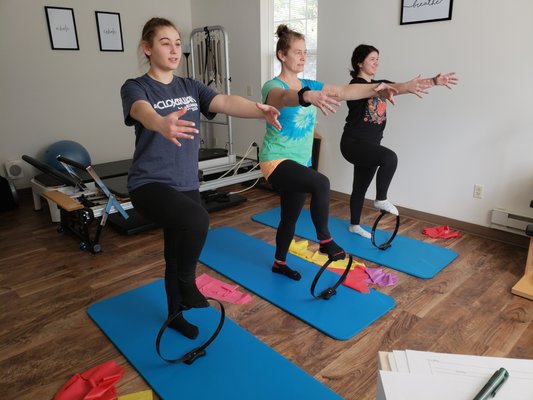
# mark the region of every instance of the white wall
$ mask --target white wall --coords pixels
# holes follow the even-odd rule
[[[4,176],[3,164],[6,160],[19,159],[24,154],[39,157],[52,142],[67,139],[79,142],[88,150],[94,163],[130,158],[133,154],[134,142],[133,130],[123,125],[122,110],[119,90],[125,79],[141,75],[147,69],[141,69],[137,56],[137,49],[143,25],[152,16],[163,16],[173,20],[187,37],[190,30],[190,0],[162,0],[155,2],[120,0],[109,1],[101,0],[84,1],[2,0],[0,4],[0,53],[2,57],[0,79],[0,117],[1,123],[0,144],[0,167]],[[73,8],[75,17],[80,51],[51,50],[44,5]],[[99,48],[94,11],[120,12],[124,45],[124,52],[101,52]],[[29,187],[28,179],[15,181],[17,187]],[[34,170],[24,162],[26,177],[33,176]]]
[[[529,0],[505,2],[494,0],[455,1],[452,20],[439,22],[399,26],[400,3],[387,0],[335,0],[319,2],[318,51],[318,79],[330,83],[343,84],[349,81],[350,58],[354,47],[361,43],[375,45],[380,51],[381,66],[377,77],[400,81],[407,80],[419,73],[429,77],[438,72],[456,71],[461,83],[453,90],[437,87],[423,100],[409,95],[398,97],[396,106],[388,108],[388,123],[383,144],[395,150],[399,157],[399,166],[389,192],[389,198],[398,205],[484,226],[489,226],[490,210],[498,206],[533,216],[529,203],[533,198],[533,118],[531,92],[533,85],[533,2]],[[321,157],[321,169],[330,179],[334,190],[351,193],[352,167],[339,156],[339,142],[348,108],[343,105],[335,117],[320,118],[318,130],[326,139]],[[484,199],[473,199],[473,184],[484,184]],[[375,192],[373,185],[366,197],[373,198]]]

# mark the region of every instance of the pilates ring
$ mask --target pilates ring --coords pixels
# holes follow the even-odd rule
[[[332,262],[334,260],[328,259],[320,269],[314,278],[312,282],[310,290],[313,297],[319,299],[329,300],[332,296],[336,294],[336,289],[343,283],[347,276],[350,270],[353,260],[352,256],[349,254],[349,260],[345,269],[343,273],[336,283],[332,286],[323,290],[319,295],[315,295],[315,289],[318,282],[320,278],[323,273]]]
[[[380,214],[375,221],[372,228],[371,235],[371,241],[374,246],[381,250],[385,250],[389,248],[392,242],[397,234],[400,224],[400,217],[398,214],[396,217],[396,222],[394,230],[392,234],[388,240],[383,243],[378,245],[375,241],[375,237],[376,229],[381,219],[384,215],[389,213],[387,211],[381,210]]]
[[[223,304],[218,300],[211,298],[205,298],[209,301],[212,301],[218,303],[221,316],[217,327],[213,334],[209,337],[207,341],[201,345],[188,352],[184,355],[175,359],[168,359],[163,356],[160,351],[160,343],[163,333],[173,320],[183,313],[183,311],[189,310],[191,308],[184,308],[170,316],[165,322],[160,329],[156,339],[156,350],[161,359],[167,362],[176,364],[182,362],[188,365],[190,365],[198,358],[206,355],[206,348],[213,342],[220,332],[225,320],[225,310]]]

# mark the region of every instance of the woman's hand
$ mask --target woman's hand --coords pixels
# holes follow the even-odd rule
[[[432,79],[434,84],[437,85],[445,86],[449,89],[452,89],[452,85],[456,85],[459,79],[455,77],[455,71],[454,72],[444,74],[440,73]]]
[[[167,139],[180,148],[181,144],[177,139],[185,139],[189,140],[195,137],[190,133],[196,134],[199,132],[194,123],[180,118],[187,113],[188,109],[185,107],[175,112],[171,113],[166,116],[161,118],[158,130],[156,130]]]
[[[432,85],[427,79],[422,79],[419,74],[418,76],[407,82],[406,83],[407,92],[410,93],[414,94],[420,98],[422,98],[423,93],[424,94],[428,94],[427,89],[433,86]]]
[[[395,102],[394,95],[398,94],[398,90],[395,88],[383,82],[373,89],[378,93],[379,96],[388,99],[391,104],[395,105]]]
[[[277,130],[281,130],[281,126],[277,118],[280,114],[280,113],[276,108],[269,105],[257,102],[256,105],[257,108],[262,111],[264,119],[271,125],[274,126]]]
[[[339,107],[340,103],[337,96],[333,92],[319,91],[315,91],[309,90],[303,93],[304,101],[312,104],[319,108],[322,111],[323,115],[327,116],[329,112],[336,113],[336,109],[333,107]]]

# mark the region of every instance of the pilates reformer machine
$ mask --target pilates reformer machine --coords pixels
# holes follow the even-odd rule
[[[91,165],[83,165],[58,155],[57,159],[65,167],[66,173],[57,170],[27,155],[22,155],[23,160],[45,173],[32,178],[32,189],[34,189],[34,203],[36,196],[40,203],[40,195],[57,207],[58,215],[51,215],[58,223],[57,231],[61,233],[68,231],[76,235],[80,240],[79,246],[81,250],[88,250],[93,253],[99,253],[102,249],[100,241],[103,228],[112,214],[119,213],[118,219],[114,218],[111,222],[124,229],[131,229],[132,226],[144,230],[154,226],[143,219],[134,212],[136,222],[131,220],[130,216],[134,210],[127,196],[127,191],[120,190],[120,180],[112,192]],[[91,226],[97,222],[96,233],[91,236]],[[116,177],[108,177],[108,184],[113,184]],[[105,173],[105,165],[99,169]],[[39,193],[35,193],[35,187],[39,187]]]
[[[136,212],[129,200],[129,194],[127,188],[127,175],[131,160],[124,160],[94,165],[82,165],[59,155],[57,158],[67,172],[62,172],[28,155],[23,155],[22,159],[42,172],[30,180],[31,184],[35,211],[42,208],[41,196],[48,202],[52,222],[58,222],[57,229],[60,234],[68,230],[80,239],[79,248],[98,254],[102,249],[100,241],[103,228],[107,221],[115,231],[125,235],[136,234],[156,227],[156,225],[148,221]],[[203,203],[208,211],[215,211],[242,203],[247,199],[237,194],[208,189],[228,185],[226,176],[220,176],[211,172],[207,177],[199,171],[202,181],[200,189]],[[248,167],[238,163],[236,176],[246,176]],[[97,224],[95,235],[91,235],[92,226]],[[222,169],[226,175],[235,171]]]
[[[262,177],[257,161],[252,161],[249,154],[258,148],[255,143],[250,144],[245,154],[238,160],[234,151],[233,142],[232,117],[219,113],[213,120],[208,120],[202,116],[201,120],[202,128],[202,145],[200,151],[200,168],[204,175],[222,173],[221,180],[217,179],[202,182],[201,191],[215,189],[219,187],[247,181],[258,180]],[[190,38],[190,53],[192,78],[200,81],[222,94],[230,94],[231,77],[229,72],[228,41],[227,33],[222,26],[208,26],[191,30]],[[224,141],[225,148],[220,148],[215,147]]]
[[[60,222],[60,210],[56,203],[48,197],[44,196],[45,192],[57,191],[66,195],[75,197],[82,193],[86,193],[90,196],[90,191],[96,191],[95,183],[89,174],[84,171],[78,171],[78,177],[75,178],[65,172],[60,171],[28,155],[23,155],[22,159],[27,162],[41,172],[33,177],[30,181],[33,197],[34,209],[37,211],[42,209],[42,197],[47,201],[49,208],[52,222]],[[123,181],[131,164],[131,160],[128,159],[100,164],[93,166],[99,177],[107,182],[109,181],[116,182],[116,186],[120,188],[124,185]],[[96,208],[95,213],[96,216],[101,216],[101,210]],[[132,206],[126,204],[123,208],[128,209]]]

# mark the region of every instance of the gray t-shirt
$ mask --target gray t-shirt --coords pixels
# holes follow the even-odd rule
[[[165,116],[187,106],[189,111],[181,118],[195,123],[198,129],[200,125],[200,112],[208,119],[214,118],[215,114],[208,111],[209,104],[218,93],[201,82],[191,79],[186,79],[175,76],[171,84],[164,84],[153,79],[146,74],[138,78],[126,80],[121,89],[121,93],[125,125],[134,126],[136,138],[133,160],[128,176],[128,190],[131,191],[143,185],[154,182],[167,184],[179,191],[186,191],[198,189],[200,185],[198,178],[198,160],[200,141],[200,134],[195,134],[193,139],[178,139],[182,146],[178,147],[159,133],[147,129],[139,122],[133,119],[129,114],[134,101],[143,100],[149,102],[160,115]]]

